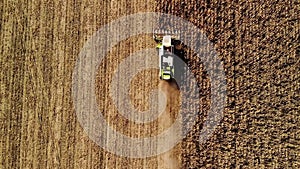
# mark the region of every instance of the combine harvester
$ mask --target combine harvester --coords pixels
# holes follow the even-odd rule
[[[173,34],[169,32],[158,32],[156,30],[153,36],[154,39],[157,43],[158,44],[156,48],[158,49],[159,61],[159,68],[160,70],[159,75],[160,79],[165,80],[169,80],[167,81],[174,79],[175,72],[174,63],[175,58],[174,49],[174,44],[179,40],[178,33]]]

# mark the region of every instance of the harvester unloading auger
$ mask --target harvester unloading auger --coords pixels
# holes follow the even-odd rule
[[[176,30],[175,34],[169,31],[154,31],[153,39],[157,42],[157,44],[156,48],[158,49],[159,61],[159,70],[160,68],[159,75],[160,79],[167,80],[175,79],[174,78],[175,72],[174,61],[175,57],[174,50],[174,46],[179,44],[179,34]]]

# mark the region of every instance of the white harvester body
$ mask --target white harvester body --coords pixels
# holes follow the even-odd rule
[[[159,63],[159,66],[160,70],[159,75],[160,79],[167,80],[174,78],[174,62],[173,64],[174,58],[174,47],[172,44],[172,39],[171,35],[165,35],[163,37],[160,45],[158,45]]]

